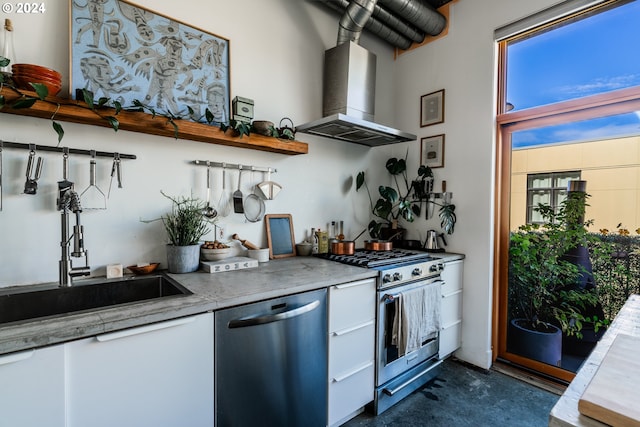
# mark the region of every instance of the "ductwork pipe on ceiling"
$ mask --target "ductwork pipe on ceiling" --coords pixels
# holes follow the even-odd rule
[[[440,34],[446,26],[446,18],[429,5],[419,0],[379,0],[379,5],[393,12],[400,17],[426,33],[433,36]]]
[[[337,41],[337,45],[352,41],[359,45],[360,35],[365,25],[371,16],[377,0],[352,0],[340,20]]]
[[[376,5],[374,9],[374,14],[370,17],[365,26],[368,31],[376,35],[395,47],[402,49],[407,49],[411,46],[412,41],[419,42],[424,41],[425,34],[419,32],[397,18],[385,11]],[[342,15],[349,5],[349,0],[319,0],[329,7]],[[380,20],[376,19],[375,15],[384,16],[384,14],[390,17],[390,22],[396,21],[397,27],[391,27]],[[379,10],[383,14],[378,14]]]

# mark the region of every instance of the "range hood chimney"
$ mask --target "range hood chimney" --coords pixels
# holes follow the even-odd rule
[[[323,89],[323,118],[296,127],[297,131],[369,146],[377,146],[415,140],[415,135],[382,125],[374,122],[376,67],[376,55],[357,44],[362,29],[373,11],[377,0],[353,0],[341,18],[337,46],[325,51]]]

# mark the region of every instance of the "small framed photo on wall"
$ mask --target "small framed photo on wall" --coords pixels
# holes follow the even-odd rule
[[[444,89],[421,96],[421,115],[420,126],[424,127],[444,122],[444,102],[445,90]]]
[[[422,138],[421,139],[421,164],[433,168],[437,168],[444,167],[444,151],[445,135],[441,134]]]

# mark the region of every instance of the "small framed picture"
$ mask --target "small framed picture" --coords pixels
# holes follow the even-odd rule
[[[265,221],[270,259],[274,259],[288,257],[296,256],[296,252],[294,232],[291,214],[269,214],[265,216]]]
[[[421,117],[420,126],[424,127],[444,122],[444,102],[445,90],[444,89],[421,96]]]
[[[421,139],[421,164],[433,168],[437,168],[444,167],[444,151],[445,135],[441,134],[422,138]]]

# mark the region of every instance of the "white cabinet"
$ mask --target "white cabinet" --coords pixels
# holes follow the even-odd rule
[[[461,343],[462,316],[463,264],[462,259],[444,263],[444,269],[441,273],[441,277],[443,281],[442,289],[441,322],[441,328],[439,340],[439,358],[443,359],[451,354],[460,347]]]
[[[329,290],[329,365],[328,369],[329,379],[329,403],[328,424],[332,426],[341,424],[356,415],[374,397],[375,327],[376,296],[375,279],[365,280],[332,286]]]
[[[65,427],[65,416],[64,359],[64,350],[63,345],[19,352],[0,356],[0,425],[15,427]]]
[[[207,313],[110,333],[66,344],[67,397],[68,427],[112,427],[168,426],[212,427],[213,420],[213,314]]]

